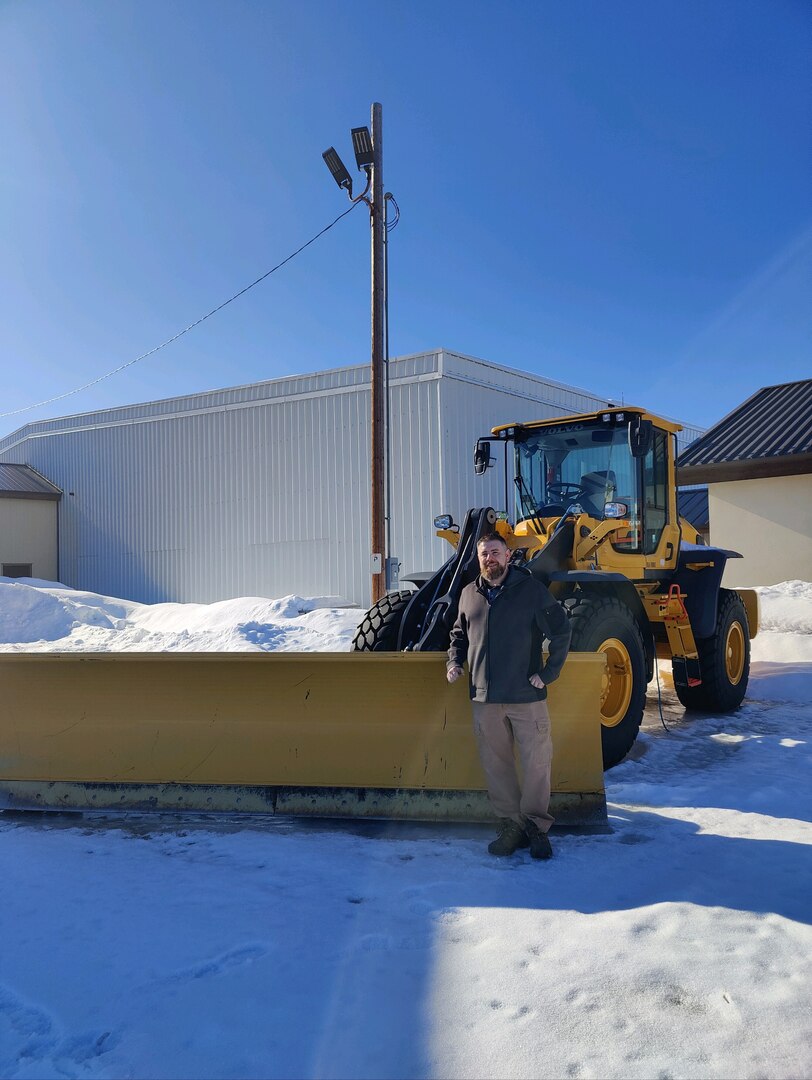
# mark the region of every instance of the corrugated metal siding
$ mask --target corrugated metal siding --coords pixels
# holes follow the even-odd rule
[[[812,380],[796,382],[763,388],[708,431],[680,456],[679,466],[683,467],[787,456],[812,452]]]
[[[517,420],[544,419],[550,417],[597,411],[609,404],[607,400],[582,389],[524,372],[518,371],[447,351],[442,352],[442,369],[444,376],[472,383],[483,388],[489,388],[550,407],[543,412],[505,414],[500,418],[489,421],[480,434],[484,434],[491,427]],[[684,426],[677,436],[678,453],[701,436],[705,430],[672,417],[655,402],[634,402],[639,406],[647,408],[652,412]],[[623,405],[621,401],[614,401],[614,405]]]
[[[704,429],[685,424],[681,432],[678,432],[676,437],[677,441],[677,454],[678,456],[690,445],[703,434]]]
[[[168,600],[207,602],[240,595],[341,595],[366,607],[369,599],[369,367],[362,366],[32,424],[0,441],[0,459],[15,460],[23,450],[27,461],[65,491],[60,512],[61,575],[69,585],[147,602]],[[440,351],[395,359],[391,364],[392,548],[405,572],[435,568],[448,556],[448,548],[434,536],[433,515],[490,503],[501,508],[504,479],[501,467],[480,479],[472,473],[473,440],[499,422],[530,419],[601,407],[601,399],[539,378]]]
[[[264,400],[212,405],[221,393],[163,403],[151,416],[146,406],[106,412],[40,424],[37,434],[24,440],[27,458],[67,490],[61,524],[63,580],[77,587],[152,602],[167,600],[207,602],[237,595],[336,594],[366,605],[369,595],[369,369],[365,367],[342,379],[283,380],[291,395],[282,397],[271,384],[263,384]],[[392,362],[393,502],[393,549],[412,570],[429,565],[430,527],[439,488],[437,353]],[[310,396],[302,396],[303,382],[310,383]]]
[[[166,599],[207,602],[236,595],[335,594],[358,600],[367,594],[368,580],[359,563],[357,548],[366,551],[369,531],[369,499],[358,478],[368,475],[368,391],[174,419],[166,422],[87,430],[54,440],[36,440],[40,467],[53,476],[70,475],[70,491],[62,526],[64,575],[75,586],[153,602]]]
[[[440,565],[443,560],[438,554],[439,544],[433,526],[433,517],[441,512],[442,464],[439,430],[440,400],[440,380],[436,377],[432,380],[392,385],[392,553],[400,560],[403,573],[430,569]]]
[[[319,394],[353,393],[369,385],[369,365],[359,365],[305,376],[295,376],[238,387],[210,391],[198,394],[78,414],[29,424],[0,440],[0,454],[4,454],[15,446],[40,435],[52,436],[57,432],[80,431],[87,428],[154,421],[209,412],[238,410],[262,403],[270,403],[281,399],[296,400]],[[391,367],[392,378],[430,375],[438,369],[438,353],[428,353],[393,360]]]
[[[594,411],[607,405],[607,400],[589,392],[528,373],[521,372],[444,350],[442,357],[442,371],[445,376],[474,384],[484,389],[492,389],[534,402],[548,404],[554,411],[544,416],[524,415],[520,417],[512,415],[492,420],[487,427],[510,422],[515,419],[541,419],[546,417]]]

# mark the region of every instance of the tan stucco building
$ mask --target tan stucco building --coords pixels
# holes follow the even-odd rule
[[[714,546],[737,550],[744,558],[727,562],[723,584],[730,586],[769,585],[788,580],[812,581],[812,379],[799,382],[763,388],[689,447],[679,458],[679,483],[684,484],[708,483],[710,541]]]
[[[49,580],[58,580],[58,509],[61,491],[35,470],[24,464],[0,463],[0,577],[31,577]]]

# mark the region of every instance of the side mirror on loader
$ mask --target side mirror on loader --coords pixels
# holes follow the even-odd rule
[[[492,464],[492,460],[490,452],[490,441],[480,439],[477,441],[474,452],[474,470],[476,475],[483,475]]]
[[[635,416],[630,420],[628,430],[628,441],[630,452],[634,458],[642,458],[647,455],[651,447],[653,439],[653,421],[643,419],[639,416]]]

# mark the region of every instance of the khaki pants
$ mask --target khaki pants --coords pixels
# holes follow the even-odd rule
[[[542,832],[547,832],[554,820],[548,812],[550,799],[552,748],[549,713],[545,701],[517,704],[485,703],[473,702],[473,722],[481,762],[486,778],[490,803],[499,818],[511,818],[523,826],[526,818],[532,820]],[[522,785],[520,789],[514,758],[514,742],[518,744],[522,773]]]

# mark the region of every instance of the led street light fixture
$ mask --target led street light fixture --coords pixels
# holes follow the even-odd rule
[[[331,174],[339,187],[347,190],[351,198],[352,194],[352,179],[341,159],[333,147],[329,147],[322,155],[325,162]]]
[[[357,165],[360,170],[373,165],[374,161],[373,146],[370,132],[367,126],[351,129],[351,136]]]

